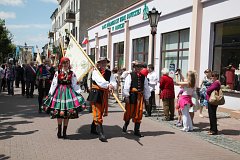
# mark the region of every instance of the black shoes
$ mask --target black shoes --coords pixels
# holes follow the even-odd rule
[[[103,132],[103,129],[102,124],[98,124],[97,127],[98,134],[99,136],[99,140],[102,142],[107,142],[107,138],[105,136]]]
[[[134,131],[134,135],[139,137],[143,137],[145,136],[141,134],[139,128],[140,130],[140,123],[135,123]]]
[[[61,132],[62,130],[62,125],[58,125],[58,129],[57,136],[58,138],[62,138]]]
[[[67,139],[66,130],[67,132],[67,126],[64,126],[63,129],[63,135],[61,134],[62,132],[61,133],[62,129],[62,125],[58,125],[58,129],[57,136],[60,140],[60,138]]]
[[[63,139],[67,139],[66,130],[67,132],[67,126],[64,126],[63,131]]]
[[[125,123],[122,129],[122,132],[126,133],[127,132],[127,128],[129,124],[129,121],[125,121]]]
[[[170,118],[166,117],[161,120],[163,121],[173,121],[174,119],[175,118]]]

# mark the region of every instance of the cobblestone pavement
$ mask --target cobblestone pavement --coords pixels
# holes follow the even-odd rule
[[[160,121],[156,121],[156,116],[151,119],[144,117],[141,126],[141,130],[145,137],[139,138],[133,136],[133,124],[129,124],[129,132],[124,135],[121,131],[123,123],[122,119],[123,113],[111,99],[110,102],[109,116],[104,118],[104,129],[105,133],[108,138],[108,143],[103,143],[99,141],[97,136],[89,134],[92,117],[87,111],[83,112],[79,119],[70,120],[67,134],[70,138],[67,140],[57,139],[56,134],[56,120],[51,120],[47,114],[37,114],[37,98],[28,99],[20,95],[10,96],[3,94],[0,97],[0,160],[6,159],[27,160],[37,159],[46,160],[50,159],[53,160],[65,159],[72,160],[81,159],[85,160],[104,159],[104,160],[111,159],[119,160],[126,159],[144,159],[150,160],[163,159],[174,160],[178,159],[195,160],[207,160],[212,159],[225,160],[229,159],[234,160],[240,159],[240,154],[218,146],[204,140],[194,132],[190,133],[185,133],[173,127],[168,123]]]
[[[238,120],[230,119],[226,121],[229,117],[229,115],[225,113],[218,113],[217,116],[218,117],[219,135],[211,136],[210,137],[207,133],[208,127],[209,129],[208,117],[202,118],[194,118],[194,123],[195,121],[194,127],[194,131],[188,134],[194,135],[213,144],[217,145],[230,150],[239,154],[240,154],[240,138],[239,140],[240,134],[240,128],[239,130],[240,125],[240,121]],[[175,129],[179,129],[180,128],[175,125],[177,121],[178,120],[172,121],[162,121],[162,111],[160,108],[160,112],[158,112],[154,113],[152,117],[149,117],[149,118],[158,122],[164,125],[171,127]],[[229,126],[225,126],[230,122],[228,121],[232,122],[233,125],[229,124]],[[235,125],[234,122],[238,122]],[[230,128],[231,129],[226,129],[226,128]]]

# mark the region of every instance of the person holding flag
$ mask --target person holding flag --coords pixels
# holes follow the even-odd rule
[[[102,127],[103,120],[103,116],[108,106],[108,94],[109,92],[113,93],[114,89],[116,89],[117,85],[116,81],[113,74],[112,74],[110,70],[106,69],[107,65],[110,61],[105,57],[100,57],[98,61],[97,62],[98,70],[100,71],[101,75],[99,73],[95,68],[92,73],[92,86],[88,99],[92,108],[93,117],[93,121],[91,125],[91,133],[99,135],[99,140],[103,142],[107,142],[107,138],[105,136],[103,132],[103,125]]]
[[[76,40],[72,34],[67,32],[67,36],[69,36],[69,41],[65,56],[69,58],[71,62],[72,69],[76,75],[78,82],[81,81],[84,76],[90,72],[92,68],[94,68],[92,72],[91,81],[91,90],[88,97],[88,101],[89,101],[92,109],[93,117],[93,121],[91,127],[91,133],[99,135],[99,140],[103,142],[107,142],[107,140],[104,134],[103,133],[103,129],[102,125],[103,121],[103,115],[107,115],[108,97],[109,92],[111,92],[116,100],[124,112],[125,110],[121,103],[113,92],[114,89],[116,89],[117,84],[115,79],[113,75],[110,70],[106,69],[107,65],[110,61],[105,57],[100,57],[98,61],[97,60],[97,65],[95,65],[79,44]]]
[[[68,125],[69,119],[73,119],[78,118],[78,111],[80,111],[85,108],[85,102],[83,96],[80,94],[82,91],[77,83],[77,79],[75,73],[71,70],[70,66],[70,62],[69,58],[65,57],[62,57],[60,61],[59,69],[58,70],[55,74],[53,79],[49,93],[49,94],[44,102],[45,107],[43,107],[43,111],[44,110],[51,113],[51,118],[57,118],[58,128],[57,137],[66,139],[67,137],[66,133]],[[62,122],[64,126],[63,129],[63,135],[62,132]]]
[[[124,119],[125,123],[122,130],[125,134],[127,132],[127,128],[131,119],[132,119],[135,124],[134,131],[134,135],[138,136],[139,137],[143,137],[143,136],[140,132],[140,125],[142,118],[143,114],[143,110],[144,100],[145,98],[145,104],[149,106],[149,98],[151,95],[150,88],[149,90],[148,82],[147,78],[143,75],[142,76],[141,71],[143,67],[143,63],[141,63],[137,61],[132,62],[134,71],[132,72],[126,77],[124,86],[123,91],[123,95],[125,98],[125,103],[126,113],[125,111],[123,121]]]

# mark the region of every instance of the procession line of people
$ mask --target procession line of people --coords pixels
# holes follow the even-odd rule
[[[98,135],[101,142],[108,142],[103,129],[103,117],[108,115],[108,98],[117,88],[121,90],[126,111],[123,116],[124,123],[121,131],[126,134],[131,119],[134,124],[134,136],[143,137],[140,131],[141,123],[145,108],[146,112],[145,117],[151,116],[152,112],[152,108],[156,108],[155,97],[155,91],[158,80],[152,64],[147,66],[136,60],[132,62],[132,70],[123,72],[120,78],[120,84],[117,71],[113,72],[108,69],[107,65],[110,61],[105,57],[100,57],[96,64],[97,69],[93,69],[89,74],[87,79],[91,80],[88,86],[89,95],[87,99],[90,103],[90,107],[92,111],[93,119],[89,133]],[[35,67],[33,62],[27,65],[18,66],[14,66],[9,62],[6,68],[0,68],[1,83],[5,77],[8,85],[8,94],[14,95],[13,84],[16,74],[16,69],[20,73],[17,78],[21,77],[22,95],[28,98],[33,97],[34,86],[38,87],[38,110],[40,114],[43,110],[50,114],[52,119],[57,119],[57,124],[58,128],[57,137],[67,139],[67,130],[69,119],[73,119],[78,118],[78,113],[82,111],[86,108],[85,100],[81,94],[82,90],[78,82],[75,73],[71,70],[69,58],[63,57],[57,69],[51,66],[48,59],[43,60],[43,64]],[[163,120],[168,121],[175,120],[175,108],[178,112],[178,117],[177,126],[182,126],[182,131],[188,132],[193,130],[193,124],[194,112],[200,108],[200,117],[202,117],[202,109],[207,108],[209,113],[210,127],[209,134],[212,135],[218,134],[216,116],[216,111],[218,106],[209,103],[209,98],[212,92],[216,90],[220,90],[219,74],[208,69],[204,72],[206,75],[201,84],[199,96],[196,91],[196,82],[197,76],[195,71],[188,71],[185,79],[180,69],[176,70],[175,75],[176,85],[180,85],[180,90],[177,96],[177,100],[175,104],[174,80],[169,75],[169,71],[166,67],[161,70],[162,75],[159,81],[159,97],[163,103],[164,116]],[[19,87],[19,82],[15,82],[15,87]],[[200,98],[200,104],[197,103]]]

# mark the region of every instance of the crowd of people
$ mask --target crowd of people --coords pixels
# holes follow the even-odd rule
[[[78,113],[86,108],[85,101],[90,102],[90,109],[93,115],[93,120],[91,126],[90,133],[98,135],[100,141],[104,142],[108,141],[103,130],[103,117],[108,115],[108,98],[113,93],[117,93],[118,98],[125,102],[125,107],[126,111],[123,116],[124,123],[122,130],[125,134],[131,119],[134,124],[134,136],[143,137],[140,131],[140,126],[143,114],[147,117],[152,115],[153,110],[156,108],[155,92],[159,81],[159,97],[162,101],[164,114],[163,121],[172,121],[177,118],[176,126],[182,127],[181,131],[188,132],[193,131],[193,124],[194,114],[197,110],[201,110],[199,116],[203,117],[202,112],[204,108],[208,109],[210,124],[209,136],[218,134],[216,114],[218,105],[213,105],[209,103],[209,98],[212,92],[216,90],[219,91],[221,86],[218,73],[209,69],[205,70],[205,76],[202,80],[199,91],[196,83],[198,78],[195,71],[188,71],[185,78],[180,69],[176,69],[175,77],[169,76],[169,71],[166,67],[161,70],[161,77],[157,77],[152,64],[147,65],[136,60],[132,62],[132,70],[127,71],[126,68],[119,70],[115,68],[111,71],[107,66],[110,61],[105,57],[100,57],[96,64],[96,68],[93,68],[84,79],[82,83],[78,83],[75,73],[71,70],[69,58],[63,57],[60,62],[59,66],[54,68],[48,59],[43,60],[43,64],[35,66],[33,62],[27,64],[15,65],[11,62],[4,64],[0,67],[0,92],[5,91],[6,85],[8,94],[14,96],[14,80],[16,89],[21,85],[21,94],[27,98],[33,98],[34,89],[38,87],[38,111],[40,114],[43,110],[50,114],[52,119],[57,119],[58,130],[57,137],[67,139],[67,130],[69,119],[78,118]],[[84,90],[89,93],[87,100],[85,100],[81,94],[83,91],[81,86],[83,86]],[[175,96],[175,85],[179,85],[180,90]],[[175,117],[175,110],[177,110],[177,117]]]

